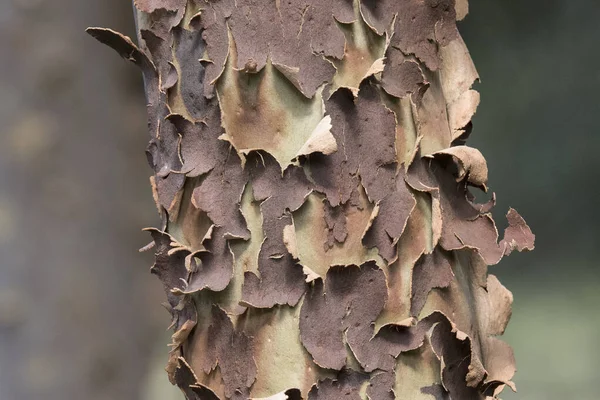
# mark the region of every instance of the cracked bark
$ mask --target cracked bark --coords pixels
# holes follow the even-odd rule
[[[188,399],[340,399],[473,399],[496,398],[506,385],[513,388],[514,360],[511,348],[499,339],[509,319],[512,296],[487,269],[513,250],[533,250],[534,235],[516,210],[508,211],[509,226],[500,242],[491,211],[495,200],[476,205],[471,189],[487,190],[487,167],[481,152],[465,145],[480,96],[470,87],[479,78],[455,24],[466,12],[466,1],[442,0],[363,1],[269,0],[170,1],[136,0],[140,45],[111,30],[91,27],[88,32],[143,69],[148,103],[150,142],[147,153],[154,172],[151,183],[163,224],[151,231],[157,260],[152,270],[165,285],[174,330],[171,355],[166,368],[172,383],[178,385]]]

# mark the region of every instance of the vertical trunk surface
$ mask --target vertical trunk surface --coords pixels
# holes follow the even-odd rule
[[[480,95],[470,87],[479,78],[455,24],[468,13],[466,0],[225,0],[135,0],[140,45],[111,30],[91,27],[88,32],[142,68],[145,79],[151,140],[146,152],[154,173],[150,181],[163,225],[149,230],[157,260],[151,270],[164,282],[174,329],[171,355],[166,368],[172,382],[180,387],[188,399],[479,399],[496,397],[506,385],[513,387],[514,359],[510,347],[498,339],[510,317],[512,296],[487,269],[513,250],[532,249],[534,237],[522,218],[512,208],[507,214],[508,226],[501,241],[490,213],[495,198],[484,204],[476,203],[468,187],[487,190],[487,166],[479,150],[464,145]]]

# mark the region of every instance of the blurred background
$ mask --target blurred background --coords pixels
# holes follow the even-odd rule
[[[166,359],[169,315],[159,306],[164,296],[159,280],[149,274],[151,254],[136,251],[150,240],[140,229],[158,222],[148,182],[149,170],[144,153],[147,140],[141,74],[111,51],[84,33],[86,26],[106,26],[134,37],[133,18],[129,1],[33,0],[0,0],[0,355],[0,400],[128,399],[163,400],[181,397],[170,388],[162,369]],[[544,400],[598,400],[597,379],[600,366],[600,270],[598,183],[600,176],[600,134],[598,121],[600,114],[600,3],[596,0],[471,0],[470,15],[459,25],[483,81],[476,86],[482,96],[469,144],[483,151],[490,169],[490,188],[499,195],[495,215],[503,230],[502,216],[511,205],[526,218],[537,237],[536,252],[512,255],[490,270],[514,293],[513,319],[504,337],[515,349],[519,371],[515,379],[519,393],[505,393],[503,399]]]

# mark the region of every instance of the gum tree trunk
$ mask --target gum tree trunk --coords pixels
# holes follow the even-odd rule
[[[499,339],[510,317],[512,296],[487,269],[513,250],[533,249],[534,236],[516,210],[508,210],[508,226],[501,241],[490,213],[495,199],[478,205],[469,188],[487,189],[487,167],[481,152],[465,145],[480,95],[470,87],[479,78],[455,23],[467,14],[466,0],[286,0],[135,0],[140,45],[109,29],[89,28],[90,34],[139,66],[145,78],[150,136],[147,155],[154,172],[151,183],[162,224],[149,230],[156,259],[151,271],[164,282],[174,330],[171,355],[166,368],[172,383],[180,387],[188,399],[473,399],[494,398],[510,382],[515,370],[512,349]]]

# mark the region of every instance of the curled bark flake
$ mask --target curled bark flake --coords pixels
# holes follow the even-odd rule
[[[483,337],[481,353],[482,368],[485,368],[486,376],[480,387],[481,391],[488,395],[493,395],[496,389],[507,385],[516,391],[515,385],[511,380],[516,370],[513,352],[509,345],[494,336],[503,335],[512,313],[511,307],[513,300],[513,295],[498,280],[494,275],[488,275],[486,285],[486,291],[479,303],[478,313],[481,312],[480,330]]]
[[[148,229],[152,236],[155,244],[155,262],[151,269],[151,273],[156,274],[161,281],[166,292],[168,303],[164,304],[170,313],[172,318],[171,327],[173,327],[175,332],[172,336],[172,341],[169,361],[166,368],[169,373],[169,377],[171,381],[175,380],[175,369],[177,365],[177,357],[180,351],[181,345],[186,341],[192,330],[196,325],[198,319],[196,309],[190,298],[176,294],[175,291],[184,287],[188,276],[188,272],[185,266],[185,259],[186,253],[183,251],[172,251],[173,238],[169,235],[153,228]]]
[[[197,179],[186,179],[186,181],[180,197],[180,203],[176,218],[171,218],[168,224],[168,233],[177,241],[180,248],[187,250],[191,254],[186,257],[186,266],[190,272],[192,271],[191,264],[192,254],[198,251],[205,250],[204,241],[209,238],[214,227],[210,220],[205,212],[196,208],[192,203],[192,198],[193,190],[197,183]]]
[[[177,218],[182,191],[185,183],[185,176],[178,174],[170,174],[163,178],[157,175],[153,176],[150,178],[153,195],[160,214],[163,209],[167,211],[170,221]]]
[[[452,131],[448,122],[448,106],[441,85],[439,74],[430,71],[425,69],[423,73],[429,85],[423,86],[423,90],[413,95],[411,99],[415,105],[415,122],[419,138],[419,147],[422,155],[426,155],[450,147],[453,139]]]
[[[331,129],[331,120],[330,116],[325,116],[316,126],[307,140],[297,153],[295,159],[299,158],[301,156],[306,156],[312,153],[319,153],[327,155],[337,151],[337,144],[333,136],[330,131]]]
[[[482,317],[483,323],[485,326],[485,332],[489,335],[502,335],[508,323],[512,313],[511,308],[513,300],[512,293],[505,288],[494,275],[489,274],[487,278],[486,290],[488,295],[484,304],[485,309],[485,313]]]
[[[149,78],[156,75],[156,69],[154,65],[147,55],[134,44],[130,38],[111,29],[94,27],[86,28],[86,32],[102,43],[107,45],[117,51],[121,57],[134,63],[141,69],[145,77]]]
[[[410,185],[416,189],[431,193],[433,197],[438,198],[440,202],[441,218],[441,233],[439,244],[446,250],[457,250],[465,248],[472,248],[477,250],[489,265],[497,264],[503,255],[498,242],[498,234],[494,222],[489,214],[482,214],[478,208],[473,206],[468,197],[467,181],[456,182],[451,172],[447,170],[447,166],[441,165],[435,161],[430,162],[425,159],[421,159],[410,166],[407,178]]]
[[[443,368],[442,373],[442,381],[451,398],[470,400],[481,400],[481,394],[476,388],[467,385],[468,376],[472,371],[470,370],[471,362],[471,341],[468,337],[464,338],[456,331],[448,320],[440,322],[435,326],[431,336],[431,340],[432,346],[435,352],[441,359]]]
[[[179,171],[182,165],[180,150],[181,141],[181,137],[172,123],[163,117],[169,114],[168,106],[163,106],[159,115],[157,122],[157,128],[156,137],[152,137],[147,147],[146,152],[148,160],[151,166],[155,171],[157,176],[163,178],[175,171]]]
[[[453,160],[457,168],[457,172],[456,181],[459,182],[466,180],[467,183],[486,191],[487,191],[488,170],[486,161],[480,151],[471,147],[462,145],[460,146],[454,146],[444,150],[433,153],[432,156],[437,157],[450,156]]]
[[[177,10],[168,10],[164,8],[157,8],[151,13],[137,13],[138,25],[140,29],[148,29],[158,36],[166,40],[170,38],[173,29],[181,23],[185,13],[185,9],[181,8]]]
[[[374,374],[370,380],[367,389],[366,393],[369,400],[395,400],[396,398],[394,392],[395,374],[392,372],[383,372]]]
[[[530,251],[534,249],[535,236],[532,232],[530,228],[516,210],[510,208],[506,216],[509,224],[504,233],[504,237],[500,244],[500,245],[504,250],[504,255],[509,255],[513,250],[522,251]]]
[[[278,218],[288,211],[295,211],[303,204],[306,198],[312,190],[312,185],[307,178],[303,169],[295,166],[290,166],[282,173],[275,158],[268,154],[259,154],[255,153],[247,160],[246,167],[250,172],[254,198],[262,203],[263,215],[267,218]],[[268,214],[263,214],[267,210]]]
[[[388,33],[389,36],[392,21],[398,11],[398,2],[394,0],[363,0],[360,2],[361,6],[361,13],[366,23],[371,27],[379,34]]]
[[[171,294],[174,289],[183,289],[188,276],[188,271],[185,266],[186,251],[169,252],[172,248],[173,239],[169,234],[153,228],[148,228],[147,231],[149,231],[155,243],[155,262],[151,269],[151,273],[156,274],[163,284],[168,297],[170,305],[174,308],[179,304],[180,296],[175,296]]]
[[[480,385],[480,391],[487,396],[496,396],[505,386],[509,386],[514,391],[516,391],[516,386],[511,380],[516,371],[514,354],[512,348],[505,342],[495,337],[491,337],[486,340],[486,344],[482,352],[482,356],[486,372],[485,380]]]
[[[455,6],[457,18],[457,21],[463,20],[466,16],[468,14],[469,8],[469,0],[456,0],[456,4]]]
[[[162,120],[168,113],[166,104],[166,99],[159,89],[160,85],[158,72],[154,64],[143,50],[136,46],[130,38],[110,29],[93,27],[86,29],[86,32],[100,42],[107,45],[112,48],[123,58],[130,61],[136,65],[141,69],[144,79],[148,112],[148,125],[151,138],[155,138],[159,136],[159,125]],[[156,171],[162,170],[162,176],[166,176],[168,172],[166,169],[162,169],[162,165],[157,169],[158,162],[152,162],[149,157],[150,164]]]

